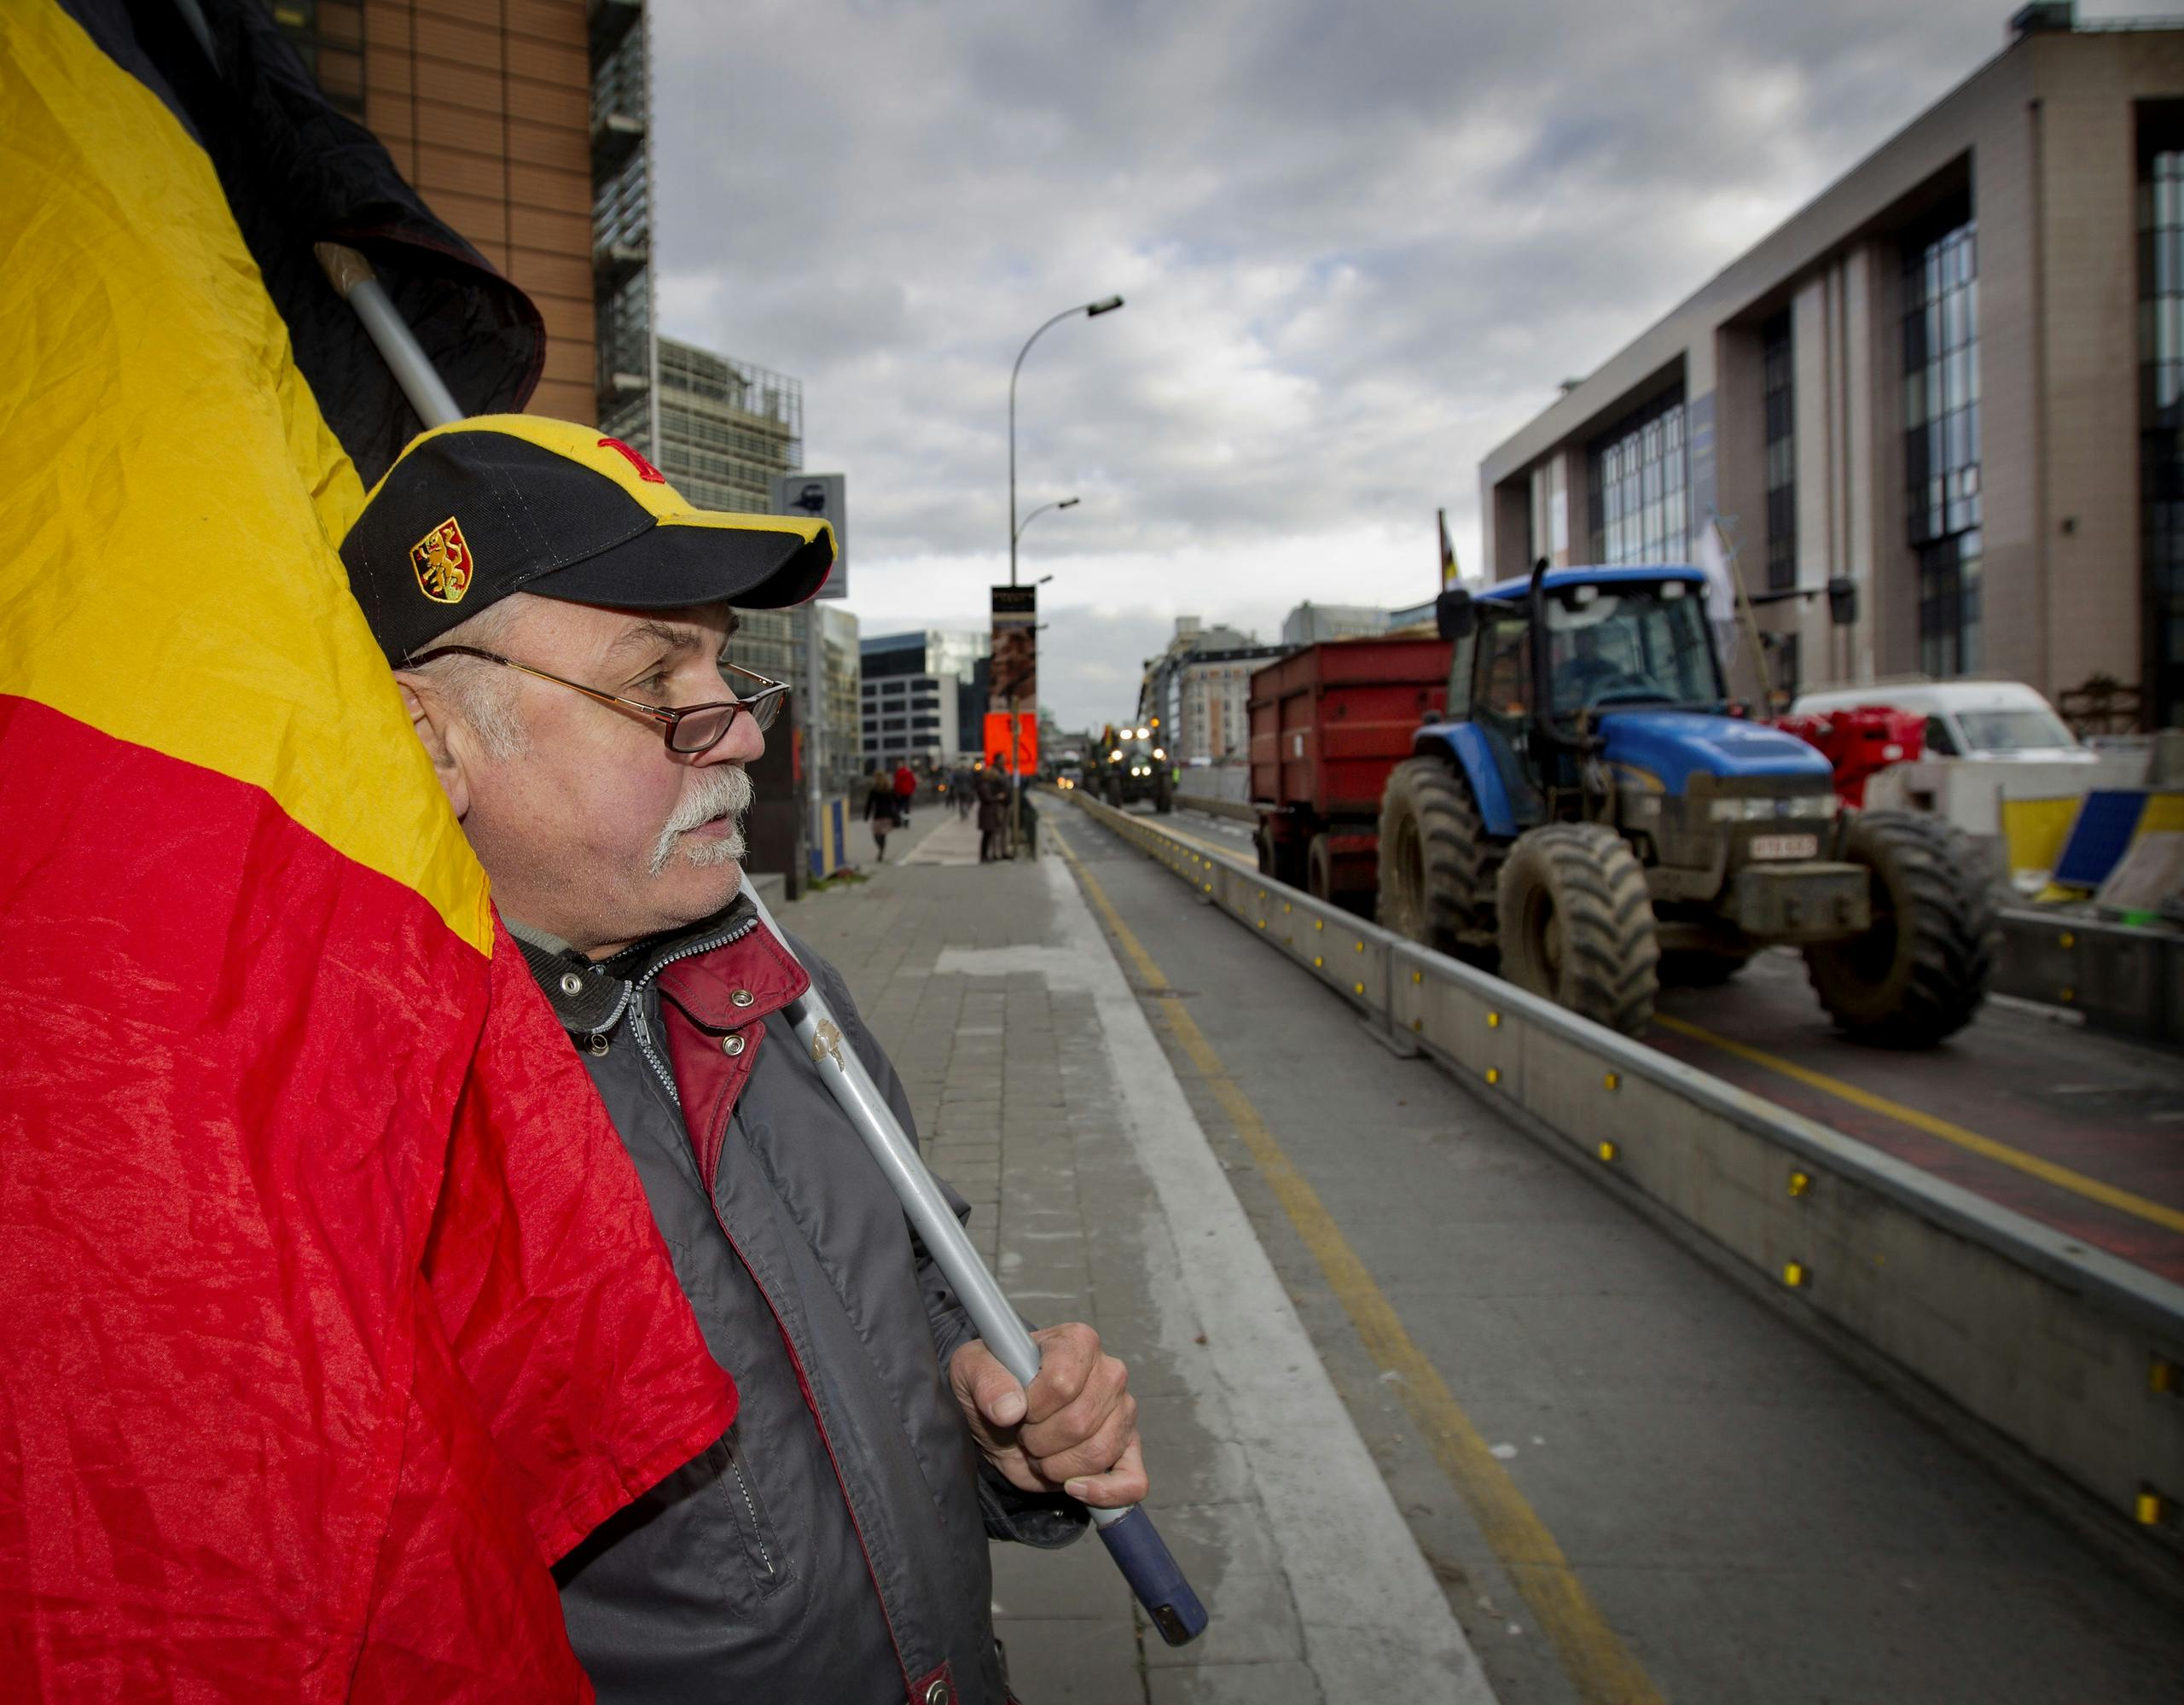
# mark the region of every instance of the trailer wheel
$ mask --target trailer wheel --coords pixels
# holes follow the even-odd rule
[[[1658,939],[1644,870],[1632,848],[1613,829],[1600,824],[1556,824],[1530,831],[1516,841],[1499,876],[1499,914],[1502,975],[1518,986],[1626,1034],[1636,1034],[1652,1017],[1658,986]]]
[[[1308,879],[1304,847],[1295,840],[1276,840],[1263,818],[1254,835],[1260,873],[1292,887],[1304,887]]]
[[[1872,928],[1862,936],[1809,946],[1804,951],[1809,980],[1829,1016],[1850,1039],[1870,1045],[1905,1049],[1931,1047],[1969,1022],[1985,997],[2000,936],[1996,905],[1969,838],[1940,818],[1903,812],[1859,812],[1848,824],[1842,856],[1871,872]]]
[[[1307,890],[1316,898],[1330,904],[1338,903],[1333,884],[1333,856],[1328,835],[1321,832],[1311,838],[1306,852]]]
[[[1378,912],[1381,924],[1410,939],[1490,970],[1496,962],[1493,854],[1467,784],[1440,759],[1411,759],[1394,766],[1384,791],[1380,823]]]

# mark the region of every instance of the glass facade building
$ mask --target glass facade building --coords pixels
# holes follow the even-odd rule
[[[1972,672],[1981,667],[1981,538],[1978,328],[1976,226],[1966,208],[1908,237],[1904,244],[1902,334],[1908,538],[1918,558],[1919,667],[1937,678]]]
[[[2184,726],[2184,102],[2147,103],[2140,111],[2138,194],[2140,515],[2145,710],[2154,727]]]
[[[1626,416],[1591,443],[1588,453],[1592,559],[1601,565],[1682,562],[1689,556],[1688,473],[1682,388],[1679,387]]]

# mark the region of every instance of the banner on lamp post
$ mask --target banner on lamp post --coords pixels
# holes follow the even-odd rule
[[[1037,601],[1035,586],[992,586],[989,712],[1037,711]]]
[[[1038,759],[1037,718],[1036,713],[1027,711],[1013,714],[1004,712],[989,712],[984,718],[984,754],[986,764],[1015,777],[1029,777],[1037,775]]]

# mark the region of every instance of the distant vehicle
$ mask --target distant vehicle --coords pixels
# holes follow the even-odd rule
[[[1412,731],[1412,755],[1389,772],[1378,833],[1380,917],[1390,928],[1484,967],[1600,1022],[1631,1033],[1649,1020],[1659,981],[1721,982],[1769,944],[1800,946],[1821,1004],[1856,1039],[1894,1047],[1930,1047],[1968,1023],[1984,999],[1997,941],[1995,903],[1967,837],[1936,816],[1841,809],[1828,758],[1796,736],[1734,714],[1705,606],[1705,574],[1683,566],[1551,568],[1543,558],[1531,574],[1476,596],[1452,589],[1437,599],[1437,628],[1455,647],[1442,715]]]
[[[1060,790],[1067,791],[1073,790],[1082,786],[1083,779],[1083,771],[1080,766],[1072,764],[1062,766],[1056,773],[1055,784]]]
[[[2100,755],[2083,746],[2041,694],[2026,684],[1999,680],[1882,680],[1867,686],[1829,689],[1799,695],[1792,707],[1792,716],[1818,715],[1867,706],[1882,706],[1925,718],[1925,757],[2094,764]]]
[[[1159,742],[1159,730],[1149,722],[1120,727],[1110,724],[1103,730],[1102,750],[1099,754],[1097,790],[1108,805],[1118,809],[1135,800],[1152,800],[1158,813],[1165,814],[1173,810],[1173,771],[1166,753]]]

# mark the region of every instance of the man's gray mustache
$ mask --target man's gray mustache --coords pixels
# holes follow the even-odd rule
[[[739,824],[735,833],[717,841],[697,844],[686,849],[693,863],[708,866],[741,860],[746,848],[739,823],[754,800],[754,788],[746,771],[739,765],[719,765],[700,772],[697,787],[677,806],[657,838],[648,870],[654,878],[663,874],[674,855],[682,836],[690,830],[725,817]]]

